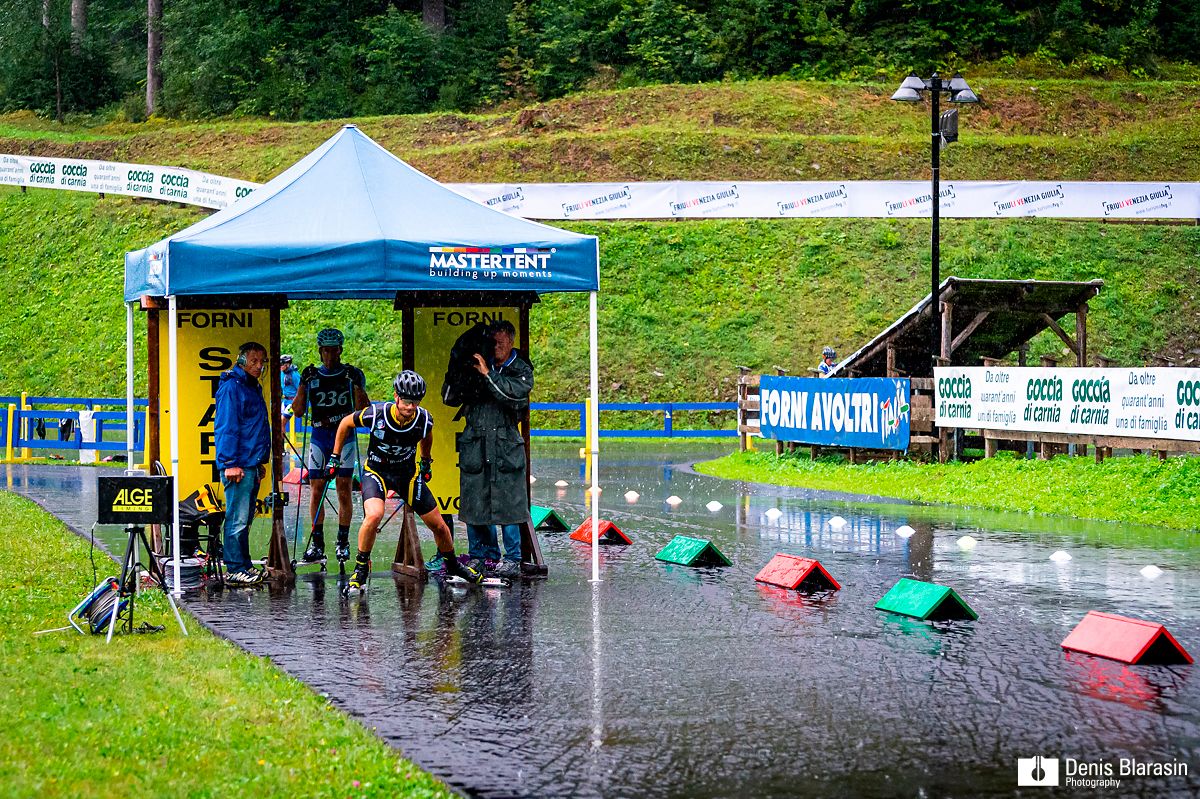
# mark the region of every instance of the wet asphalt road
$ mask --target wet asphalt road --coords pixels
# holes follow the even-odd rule
[[[424,767],[468,795],[560,797],[1018,796],[1016,759],[1039,755],[1119,766],[1119,758],[1190,764],[1190,777],[1126,777],[1113,789],[1063,789],[1056,795],[1195,796],[1200,785],[1200,684],[1194,666],[1130,666],[1061,650],[1060,642],[1089,609],[1163,622],[1193,655],[1200,654],[1200,549],[1195,534],[1021,515],[911,506],[714,480],[677,465],[717,454],[726,444],[650,450],[638,444],[611,443],[601,467],[601,512],[635,540],[632,546],[602,548],[602,583],[590,584],[590,550],[559,533],[540,536],[550,575],[505,589],[451,589],[436,580],[422,586],[377,570],[367,597],[347,600],[338,593],[336,574],[303,573],[293,588],[196,592],[184,604],[206,625],[308,683]],[[96,469],[8,466],[7,487],[32,497],[84,534],[94,518]],[[873,610],[874,603],[905,575],[952,586],[979,613],[979,621],[923,623]],[[534,503],[552,506],[573,526],[589,514],[575,446],[534,443]],[[836,593],[808,597],[754,583],[753,576],[777,551],[817,558],[844,587]],[[729,568],[693,569],[656,562],[653,555],[677,534],[711,539],[734,563]],[[115,551],[125,544],[122,530],[103,527],[97,535]],[[380,564],[395,547],[395,532],[385,530],[375,551]],[[1165,571],[1150,581],[1138,571],[1151,562]],[[1048,559],[1060,548],[1073,556],[1062,566]],[[964,552],[956,541],[968,533],[979,543]],[[917,529],[908,540],[894,534],[902,523]],[[675,508],[663,501],[672,493],[685,501]],[[839,530],[829,524],[835,514],[848,520]]]

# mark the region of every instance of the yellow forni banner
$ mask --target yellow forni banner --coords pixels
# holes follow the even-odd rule
[[[178,394],[180,402],[179,423],[179,497],[185,500],[195,492],[204,498],[206,484],[223,502],[223,486],[215,458],[214,424],[215,418],[215,397],[221,373],[234,366],[239,348],[244,342],[255,341],[266,347],[270,339],[271,311],[263,309],[226,309],[222,310],[178,310]],[[160,376],[161,430],[168,431],[170,417],[169,324],[159,327]],[[272,482],[268,463],[268,474],[260,486],[257,509],[260,516],[266,513],[264,499],[270,492]],[[269,363],[262,380],[268,413],[279,408],[270,395]],[[169,435],[164,435],[162,441],[163,462],[170,472],[172,456]],[[273,425],[278,423],[277,417],[270,420]]]
[[[434,460],[433,479],[429,485],[443,514],[458,514],[460,504],[458,458],[455,446],[456,434],[464,429],[465,420],[452,421],[459,409],[445,406],[441,401],[441,391],[451,348],[460,335],[479,322],[490,323],[502,320],[510,321],[517,330],[518,339],[514,345],[524,353],[524,344],[520,339],[520,311],[518,307],[465,308],[419,307],[414,309],[413,341],[414,347],[414,369],[427,381],[428,391],[422,405],[430,411],[435,423],[432,456]]]

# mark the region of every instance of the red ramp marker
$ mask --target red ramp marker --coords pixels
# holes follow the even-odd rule
[[[756,581],[794,590],[813,591],[840,590],[841,586],[817,560],[778,552],[755,577]]]
[[[299,468],[294,468],[282,478],[282,482],[286,484],[294,485],[306,482],[307,477],[306,470]]]
[[[605,544],[628,545],[633,543],[631,539],[618,528],[615,524],[608,520],[600,519],[599,524],[600,543]],[[592,543],[593,528],[591,519],[587,519],[569,536],[571,539],[585,543]]]
[[[1162,624],[1095,611],[1089,611],[1082,621],[1078,624],[1061,644],[1062,648],[1132,664],[1151,664],[1158,665],[1191,664],[1193,659]]]

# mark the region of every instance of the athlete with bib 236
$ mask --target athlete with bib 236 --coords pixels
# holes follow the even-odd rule
[[[293,413],[303,415],[309,408],[312,432],[305,458],[311,487],[310,504],[312,527],[309,545],[302,557],[305,564],[324,560],[324,509],[322,505],[329,472],[327,465],[335,454],[343,466],[333,472],[338,500],[338,526],[336,556],[342,563],[349,559],[349,532],[353,508],[351,495],[353,468],[357,455],[357,436],[348,436],[340,450],[334,450],[334,439],[339,423],[353,412],[369,406],[363,371],[341,361],[344,339],[343,333],[335,328],[324,328],[316,335],[322,366],[309,365],[302,373],[299,387],[292,405]]]
[[[432,416],[420,404],[426,393],[426,382],[416,371],[404,370],[393,381],[394,401],[374,403],[343,418],[338,426],[334,445],[335,451],[354,435],[357,426],[370,429],[366,463],[362,483],[364,519],[360,528],[355,568],[347,588],[349,593],[365,590],[370,572],[370,555],[383,516],[386,497],[390,489],[417,513],[433,534],[438,552],[445,563],[447,576],[456,576],[470,583],[481,583],[482,575],[472,567],[460,565],[454,551],[452,533],[439,512],[436,499],[425,484],[432,478]],[[340,464],[337,454],[330,458],[327,473],[336,470]],[[420,454],[419,470],[417,461],[418,449]]]

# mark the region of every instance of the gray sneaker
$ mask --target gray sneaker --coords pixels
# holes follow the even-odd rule
[[[502,559],[493,573],[497,577],[510,580],[515,579],[521,576],[521,566],[518,561],[507,559]]]
[[[256,585],[262,582],[262,578],[261,574],[250,570],[238,570],[227,574],[225,578],[225,584],[233,586],[251,586]]]

